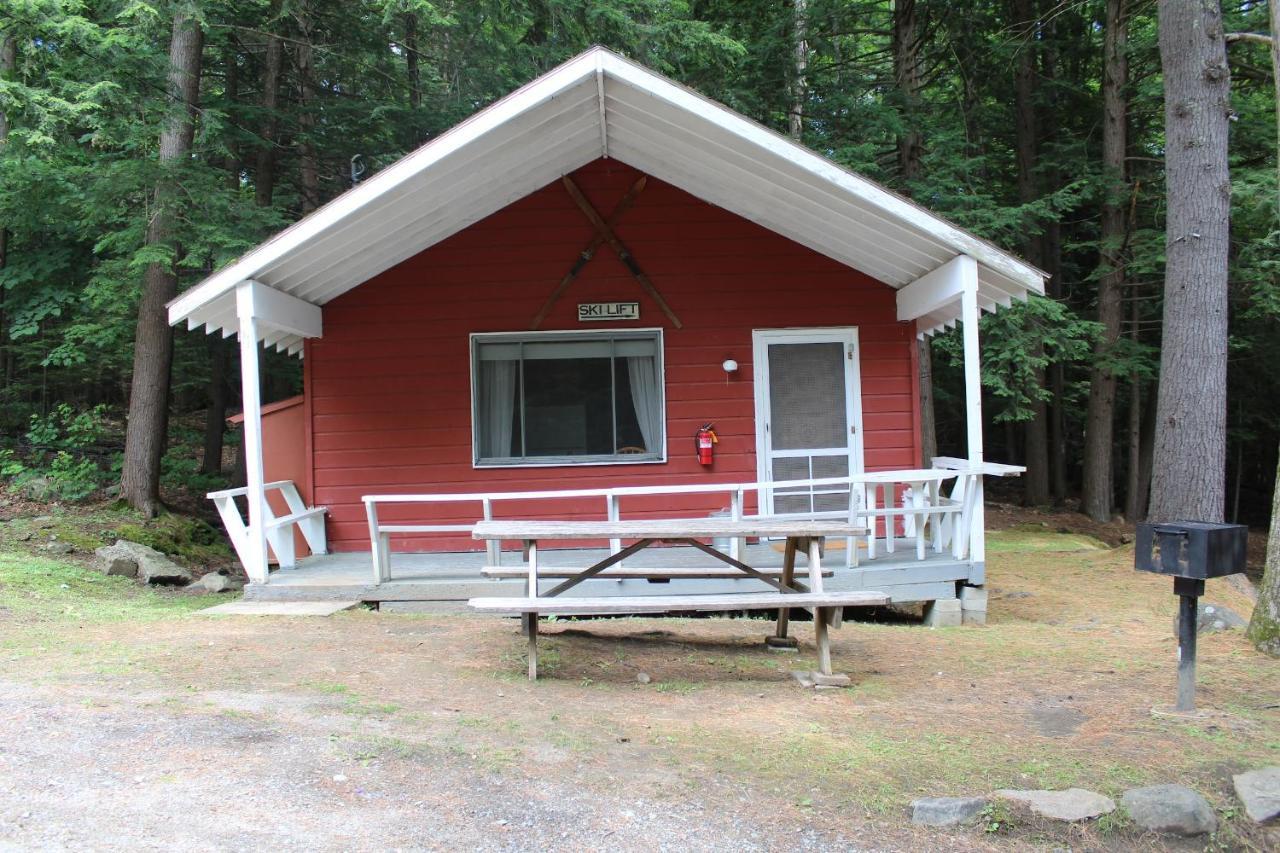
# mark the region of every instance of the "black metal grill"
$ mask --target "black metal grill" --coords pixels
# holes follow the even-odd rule
[[[1243,571],[1246,565],[1247,528],[1243,525],[1202,522],[1176,522],[1172,523],[1140,523],[1137,529],[1135,563],[1137,569],[1166,575],[1203,580]]]
[[[1198,598],[1204,594],[1205,580],[1243,571],[1246,565],[1247,528],[1242,525],[1206,522],[1179,522],[1167,523],[1141,523],[1136,530],[1135,569],[1174,577],[1174,593],[1180,597],[1179,626],[1179,674],[1176,710],[1180,712],[1194,712],[1194,703]]]

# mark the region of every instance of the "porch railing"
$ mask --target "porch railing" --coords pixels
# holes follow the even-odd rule
[[[389,581],[392,535],[470,533],[474,523],[409,523],[380,521],[379,507],[407,504],[436,506],[444,504],[477,504],[476,521],[493,519],[496,505],[513,502],[599,499],[605,520],[623,520],[625,502],[633,505],[638,498],[695,495],[725,495],[730,519],[744,519],[748,494],[755,494],[757,507],[765,505],[767,498],[807,496],[835,508],[794,513],[773,513],[816,518],[837,518],[866,523],[868,534],[846,541],[846,566],[856,566],[859,543],[864,545],[871,559],[881,550],[892,555],[899,547],[914,548],[916,559],[925,560],[927,552],[948,553],[956,560],[982,560],[982,475],[1019,472],[1011,466],[971,465],[967,461],[938,458],[934,468],[866,473],[843,477],[768,482],[700,484],[535,491],[377,495],[364,496],[372,547],[374,583]],[[494,567],[501,564],[500,543],[486,543],[487,562]],[[731,541],[729,555],[739,560],[744,540]],[[610,540],[610,553],[621,551],[622,540]]]

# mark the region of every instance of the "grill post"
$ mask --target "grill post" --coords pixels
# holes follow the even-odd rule
[[[1188,578],[1174,577],[1174,591],[1179,597],[1179,645],[1178,684],[1176,710],[1180,712],[1191,712],[1195,710],[1196,649],[1198,626],[1198,598],[1204,593],[1204,581]]]
[[[1135,569],[1172,576],[1174,581],[1174,594],[1179,597],[1178,639],[1179,646],[1177,699],[1174,712],[1189,714],[1195,711],[1196,650],[1198,627],[1198,599],[1205,593],[1205,579],[1243,571],[1246,563],[1247,529],[1242,525],[1208,522],[1181,521],[1165,523],[1143,523],[1138,525],[1135,548]]]

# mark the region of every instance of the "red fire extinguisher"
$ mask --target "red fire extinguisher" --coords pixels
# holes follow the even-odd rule
[[[697,430],[695,436],[696,451],[698,462],[704,466],[712,466],[714,459],[714,445],[719,442],[712,423],[707,423]]]

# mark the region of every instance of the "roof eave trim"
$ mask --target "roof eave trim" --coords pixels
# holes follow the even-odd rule
[[[612,52],[605,51],[602,58],[606,71],[621,81],[646,91],[690,113],[712,121],[724,130],[760,147],[863,200],[902,222],[925,233],[961,254],[970,255],[982,264],[1006,276],[1035,293],[1043,294],[1047,274],[995,245],[963,230],[906,198],[836,164],[775,131],[737,113],[689,88],[670,80]]]
[[[355,186],[281,232],[167,304],[169,323],[174,326],[202,307],[232,291],[242,281],[251,279],[269,265],[381,197],[445,157],[523,113],[538,106],[597,73],[599,55],[612,56],[604,49],[594,48],[529,83],[475,114],[361,184]]]

